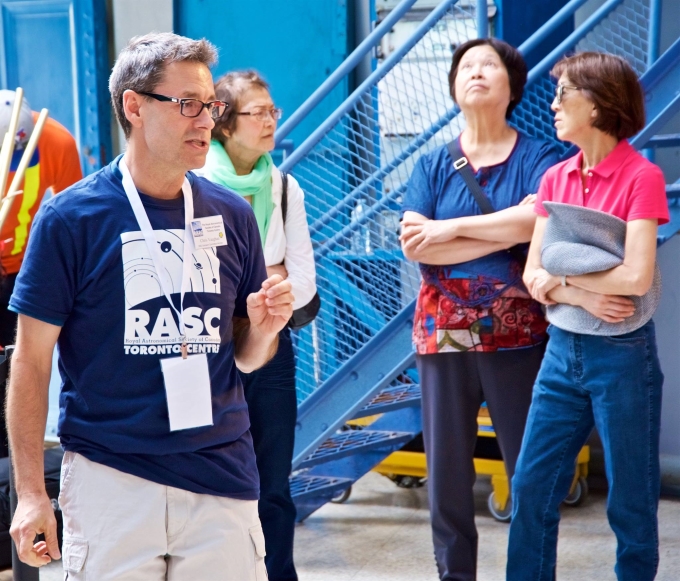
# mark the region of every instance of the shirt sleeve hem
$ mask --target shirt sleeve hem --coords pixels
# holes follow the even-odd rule
[[[427,217],[427,213],[421,208],[416,207],[412,205],[402,205],[402,206],[401,210],[402,216],[404,212],[409,211],[415,212],[424,216]]]
[[[657,214],[652,215],[648,214],[641,214],[639,215],[630,215],[626,218],[628,222],[635,220],[652,219],[657,219],[659,226],[666,224],[670,221],[668,216],[661,216]]]
[[[61,327],[64,325],[66,319],[60,319],[49,316],[38,314],[35,311],[10,304],[7,308],[11,311],[20,314],[39,320],[46,323]]]

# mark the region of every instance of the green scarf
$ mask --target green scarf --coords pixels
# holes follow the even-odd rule
[[[203,172],[207,179],[231,189],[243,197],[252,196],[252,207],[255,214],[263,248],[265,243],[274,207],[272,196],[272,175],[273,163],[271,155],[267,153],[261,156],[250,173],[246,175],[237,175],[232,162],[221,143],[212,139]]]

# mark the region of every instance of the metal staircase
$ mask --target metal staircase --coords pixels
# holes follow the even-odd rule
[[[305,192],[315,254],[322,309],[315,323],[297,333],[299,411],[291,486],[300,521],[331,499],[420,432],[420,394],[411,343],[412,315],[420,280],[417,267],[403,258],[397,239],[399,206],[411,169],[419,156],[455,138],[464,122],[448,96],[447,76],[452,47],[484,31],[487,13],[487,1],[463,4],[455,0],[443,0],[420,24],[409,39],[393,51],[323,125],[285,159],[280,168],[293,173]],[[654,46],[658,43],[658,0],[608,0],[566,39],[531,70],[524,96],[511,121],[523,132],[554,141],[565,156],[569,149],[555,139],[550,108],[555,86],[549,75],[550,67],[566,53],[576,50],[603,50],[625,56],[641,76],[647,93],[648,125],[632,142],[638,149],[680,145],[680,135],[656,136],[670,117],[680,109],[680,39],[657,60]],[[525,54],[533,51],[561,24],[590,0],[572,0],[519,48]],[[659,244],[680,230],[680,182],[667,186],[673,221],[660,229]],[[378,419],[363,429],[347,426],[347,421],[376,415]],[[383,37],[383,54],[391,41]]]

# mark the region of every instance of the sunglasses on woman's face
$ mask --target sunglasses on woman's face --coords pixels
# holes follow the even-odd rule
[[[556,88],[555,94],[555,98],[558,105],[561,104],[563,97],[565,89],[574,90],[583,90],[579,87],[561,84],[558,84]]]

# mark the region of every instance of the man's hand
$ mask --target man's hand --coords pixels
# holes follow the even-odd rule
[[[263,281],[260,291],[250,294],[247,298],[247,310],[251,327],[264,335],[276,335],[283,329],[292,315],[294,298],[291,291],[292,287],[290,282],[284,279],[277,273]]]
[[[560,284],[560,278],[552,275],[542,268],[535,270],[531,279],[527,281],[527,288],[534,299],[542,304],[549,305],[555,304],[555,301],[551,300],[547,295],[554,288]]]
[[[600,294],[587,291],[583,291],[580,296],[578,305],[596,317],[608,323],[619,323],[623,321],[634,314],[635,310],[633,301],[627,297],[621,296]]]
[[[11,536],[17,547],[18,556],[22,562],[34,567],[39,567],[61,557],[58,546],[57,531],[57,525],[52,505],[46,493],[47,492],[24,494],[19,500],[10,531]],[[37,534],[44,534],[45,541],[34,542]]]

